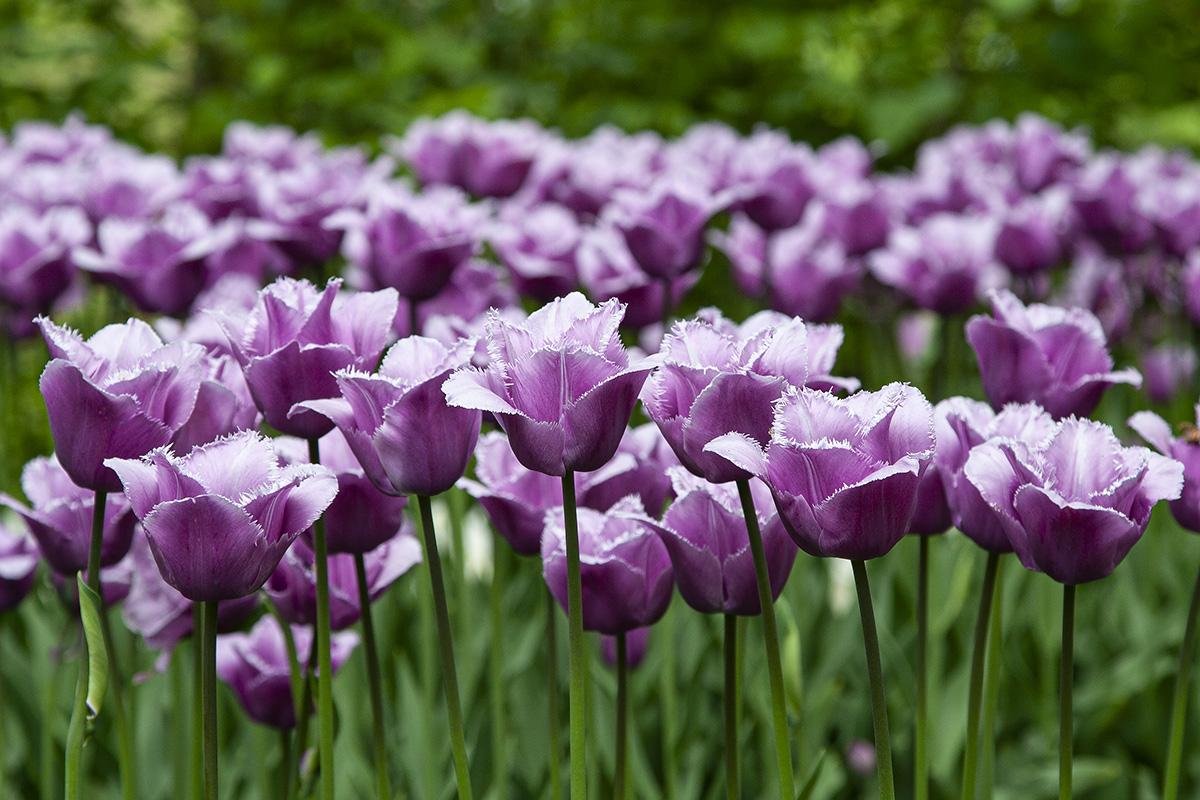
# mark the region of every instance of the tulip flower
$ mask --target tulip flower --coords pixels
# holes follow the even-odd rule
[[[71,255],[72,248],[88,241],[92,232],[91,224],[77,208],[57,207],[41,213],[22,205],[8,205],[0,213],[0,302],[28,315],[26,322],[36,314],[49,312],[54,304],[69,288],[77,271]]]
[[[166,448],[158,448],[140,459],[109,459],[107,463],[120,477],[135,515],[142,521],[154,557],[165,580],[190,600],[205,603],[243,597],[259,590],[296,537],[310,526],[331,503],[337,491],[336,479],[326,468],[308,464],[282,466],[269,441],[249,430],[197,448],[180,458]]]
[[[260,589],[294,540],[318,519],[337,493],[336,478],[320,465],[281,465],[272,444],[255,432],[242,432],[198,448],[179,458],[167,448],[156,449],[139,460],[110,458],[105,463],[118,473],[133,510],[142,522],[152,552],[164,580],[193,602],[202,602],[202,632],[203,742],[206,796],[215,800],[217,775],[215,669],[217,619],[220,601],[244,597]]]
[[[1179,525],[1187,531],[1200,532],[1200,442],[1195,435],[1195,428],[1188,424],[1183,425],[1184,434],[1175,438],[1168,423],[1153,412],[1143,411],[1132,416],[1128,421],[1128,425],[1163,455],[1174,459],[1183,465],[1183,484],[1180,497],[1168,501],[1172,514]],[[1198,618],[1200,614],[1200,574],[1193,593],[1182,644],[1175,688],[1171,728],[1164,780],[1163,797],[1167,800],[1175,800],[1179,793],[1188,692],[1188,678],[1193,658]],[[1196,408],[1196,417],[1200,420],[1200,407]]]
[[[41,317],[37,320],[53,360],[44,369],[39,384],[45,401],[58,460],[76,485],[99,492],[118,492],[122,486],[115,473],[103,464],[106,458],[136,458],[171,441],[174,434],[191,418],[206,369],[204,349],[182,341],[165,345],[151,327],[139,319],[104,327],[85,342],[78,333]]]
[[[705,448],[713,439],[730,432],[742,433],[765,445],[773,417],[772,405],[788,384],[823,388],[856,387],[858,382],[829,376],[843,336],[840,326],[815,326],[772,312],[760,312],[738,327],[713,310],[702,312],[701,319],[677,322],[664,341],[660,353],[662,365],[649,379],[642,394],[647,413],[658,426],[680,460],[692,472],[716,483],[747,479],[750,473]]]
[[[618,501],[607,513],[585,508],[578,509],[578,540],[580,567],[573,564],[568,552],[575,546],[569,543],[568,514],[574,516],[575,508],[558,508],[547,513],[542,545],[543,575],[551,593],[568,613],[573,605],[580,608],[583,628],[615,636],[618,677],[614,797],[620,800],[625,797],[626,749],[626,721],[628,709],[626,633],[651,625],[663,617],[673,594],[673,569],[666,549],[658,535],[659,525],[646,515],[637,496],[631,496]],[[575,594],[570,573],[581,568],[581,594]]]
[[[93,521],[95,493],[72,482],[54,455],[32,459],[22,470],[21,486],[33,508],[6,494],[0,493],[0,503],[19,514],[25,521],[38,544],[38,549],[53,570],[68,577],[87,568]],[[100,565],[108,567],[120,562],[129,551],[137,522],[124,495],[114,495],[105,503],[103,531],[100,552]]]
[[[602,223],[596,227],[585,230],[576,255],[580,282],[589,295],[599,301],[615,299],[626,305],[623,323],[627,327],[637,329],[665,321],[699,279],[699,272],[691,271],[666,280],[653,278],[639,266],[620,232],[610,225]]]
[[[885,555],[905,534],[914,510],[920,478],[934,454],[933,408],[918,390],[895,382],[876,392],[860,392],[844,400],[812,389],[789,387],[776,405],[770,440],[766,447],[745,434],[729,433],[710,442],[705,450],[717,453],[768,483],[784,524],[800,548],[813,555],[849,558],[854,568],[874,701],[876,745],[880,754],[880,795],[894,797],[891,759],[877,638],[864,560]]]
[[[10,528],[0,520],[0,613],[16,608],[32,587],[38,560],[38,552],[33,540],[23,533]]]
[[[576,254],[583,232],[574,215],[564,207],[553,204],[540,204],[531,208],[508,206],[501,210],[499,221],[488,228],[488,238],[500,260],[509,271],[514,284],[521,294],[545,302],[572,291],[579,284]]]
[[[338,384],[332,373],[343,368],[370,369],[377,363],[386,343],[399,300],[393,290],[348,295],[340,294],[341,280],[332,279],[322,291],[306,281],[282,278],[261,291],[251,313],[244,318],[215,312],[242,367],[248,386],[268,424],[281,432],[307,439],[319,438],[333,428],[333,423],[318,413],[303,408],[292,415],[293,406],[304,401],[338,396]]]
[[[1060,742],[1060,792],[1069,798],[1072,780],[1072,686],[1075,586],[1108,576],[1144,532],[1156,502],[1180,498],[1184,480],[1184,465],[1143,448],[1124,448],[1108,426],[1071,417],[1061,422],[1044,446],[1034,448],[1019,440],[1003,439],[981,444],[972,451],[964,468],[964,477],[977,487],[984,500],[996,507],[1015,551],[1025,567],[1045,573],[1064,585],[1061,719],[1064,733]]]
[[[1108,388],[1119,383],[1141,386],[1141,375],[1133,368],[1114,371],[1113,361],[1107,350],[1105,335],[1098,319],[1087,310],[1035,304],[1026,307],[1011,292],[1001,291],[992,294],[993,317],[974,316],[967,323],[966,336],[977,355],[985,393],[993,408],[999,409],[1009,402],[1037,402],[1058,419],[1072,415],[1085,416],[1093,411]]]
[[[712,196],[707,190],[692,182],[664,177],[642,191],[627,189],[617,191],[601,216],[622,234],[630,253],[641,269],[652,278],[666,281],[700,266],[704,252],[704,236],[706,225],[726,201]]]
[[[759,615],[761,611],[748,535],[736,489],[728,484],[714,484],[693,475],[681,467],[672,467],[669,471],[676,497],[663,517],[660,535],[670,555],[680,593],[689,606],[703,613],[720,613],[738,615]],[[774,509],[769,490],[761,481],[751,481],[766,555],[772,598],[778,598],[790,573],[797,550]]]
[[[315,625],[317,618],[315,555],[311,546],[302,538],[293,544],[264,585],[264,589],[280,615],[292,625]],[[373,604],[401,576],[421,561],[421,547],[410,526],[396,533],[393,538],[363,555],[367,596]],[[362,613],[361,598],[358,591],[355,554],[342,553],[329,556],[331,631],[343,630],[358,622]]]
[[[246,633],[230,633],[219,636],[216,645],[216,673],[230,688],[249,717],[257,723],[285,730],[296,726],[295,701],[292,692],[289,658],[283,633],[277,618],[266,614]],[[335,634],[332,640],[332,663],[335,673],[346,663],[358,643],[358,635],[351,631]],[[293,625],[292,631],[299,662],[306,672],[313,639],[311,629]]]

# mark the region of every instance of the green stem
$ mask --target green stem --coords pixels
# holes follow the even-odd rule
[[[494,766],[492,782],[497,800],[504,800],[507,796],[507,784],[506,721],[503,666],[503,646],[504,637],[503,614],[503,592],[504,588],[503,563],[504,550],[494,538],[494,547],[492,581],[490,589],[491,641],[490,656],[491,730]],[[465,607],[462,615],[467,616]]]
[[[290,800],[291,794],[292,776],[295,771],[293,742],[291,732],[287,729],[280,729],[279,733],[281,754],[277,784],[279,791],[279,796],[284,800]]]
[[[126,704],[122,678],[108,613],[102,595],[100,595],[101,609],[100,617],[102,636],[106,648],[109,673],[108,686],[112,691],[113,697],[112,704],[118,737],[118,759],[123,800],[133,800],[137,797],[135,755],[132,724],[126,712]]]
[[[202,682],[203,686],[203,725],[205,800],[218,800],[218,753],[216,687],[216,648],[218,601],[205,601],[202,606],[203,626],[202,640],[203,662]]]
[[[974,800],[976,789],[976,769],[978,753],[979,719],[986,651],[991,608],[994,601],[996,577],[1000,553],[989,552],[987,557],[977,616],[975,638],[969,685],[966,740],[964,758],[962,796],[963,800]]]
[[[319,747],[321,797],[325,800],[334,800],[333,742],[334,738],[332,686],[330,602],[329,597],[329,571],[325,524],[323,516],[313,524],[313,533],[317,587],[317,618],[315,647],[318,655],[318,701]],[[313,438],[308,441],[310,463],[320,464],[319,439]]]
[[[69,723],[65,748],[65,799],[72,800],[80,796],[79,771],[88,709],[86,701],[90,671],[87,638],[83,637],[79,673],[71,718]],[[100,577],[101,549],[107,494],[97,491],[95,495],[91,533],[89,545],[87,584],[102,600]]]
[[[628,691],[628,675],[626,634],[623,632],[616,635],[617,698],[614,785],[614,800],[624,800],[626,793],[627,759]]]
[[[57,719],[58,709],[58,688],[60,667],[58,662],[47,649],[46,671],[45,675],[46,681],[43,688],[40,753],[40,800],[51,800],[55,795],[55,776],[57,772],[57,756],[53,725],[51,721]]]
[[[875,741],[878,768],[879,794],[881,800],[894,800],[895,794],[892,759],[878,637],[865,562],[858,560],[851,560],[862,622],[872,703]]]
[[[456,596],[456,603],[454,620],[459,637],[465,640],[469,633],[469,611],[470,607],[469,590],[466,574],[466,552],[463,521],[465,493],[453,487],[444,496],[448,508],[452,547],[454,555],[453,566],[454,589]],[[471,669],[464,667],[468,673]],[[469,652],[463,656],[470,656]]]
[[[785,705],[786,700],[782,674],[781,660],[773,601],[760,529],[748,480],[742,478],[737,483],[751,548],[762,612],[765,643],[772,701],[777,760],[780,774],[780,789],[783,800],[794,800],[796,796]]]
[[[1200,609],[1200,574],[1198,574],[1191,600],[1182,644],[1174,694],[1168,754],[1164,781],[1163,800],[1176,800],[1178,796],[1180,778],[1189,681],[1189,673],[1193,657],[1195,643],[1198,613]]]
[[[737,680],[738,664],[737,634],[738,626],[738,616],[726,613],[724,617],[724,691],[725,743],[727,796],[728,800],[739,800],[738,741],[738,705],[739,685]]]
[[[301,776],[300,772],[303,766],[303,758],[308,746],[309,731],[313,702],[313,674],[317,659],[317,653],[311,645],[303,677],[295,739],[295,768],[288,789],[288,798],[299,796],[301,781]]]
[[[430,498],[424,494],[418,497],[437,624],[453,757],[460,800],[471,800],[472,796],[455,663],[440,555],[438,551]]]
[[[192,704],[191,712],[192,720],[191,763],[191,797],[195,800],[202,800],[204,795],[203,708],[203,689],[202,678],[204,666],[202,641],[203,625],[203,606],[199,603],[193,603],[192,660]]]
[[[659,640],[665,642],[660,680],[660,691],[663,720],[662,728],[663,800],[672,800],[676,795],[676,783],[675,756],[677,737],[676,710],[676,699],[677,695],[675,649],[676,613],[669,607],[660,624]]]
[[[917,593],[916,692],[916,730],[914,774],[914,800],[928,800],[929,788],[927,753],[928,731],[927,725],[928,705],[928,676],[927,663],[928,641],[928,583],[929,561],[929,536],[919,536],[918,589]]]
[[[188,684],[184,660],[177,649],[171,660],[170,668],[172,702],[168,714],[168,718],[173,718],[175,729],[173,733],[181,743],[186,741],[189,734],[188,718],[185,711],[189,705]],[[173,798],[188,798],[189,776],[188,749],[184,746],[172,748],[173,786]]]
[[[291,694],[293,703],[294,719],[298,721],[301,716],[301,700],[303,676],[294,635],[290,624],[284,617],[275,602],[269,600],[268,605],[270,612],[275,618],[283,636],[288,659]]]
[[[1060,800],[1070,800],[1072,793],[1073,719],[1073,661],[1075,604],[1076,586],[1064,584],[1063,607],[1062,652],[1060,668]]]
[[[992,800],[994,784],[995,746],[995,724],[998,698],[1001,645],[1002,636],[1001,617],[1001,594],[1003,586],[1002,580],[1004,560],[1000,560],[997,565],[995,597],[992,604],[984,695],[984,703],[981,719],[980,742],[980,771],[981,797],[985,800]]]
[[[560,711],[560,694],[558,678],[558,654],[556,617],[557,611],[557,604],[547,587],[544,595],[546,614],[547,671],[549,718],[549,743],[550,747],[549,770],[551,796],[552,800],[562,800],[561,770]]]
[[[372,714],[374,749],[379,794],[380,800],[389,800],[391,795],[387,761],[387,751],[383,713],[382,685],[364,556],[360,553],[354,553],[363,636],[364,654],[366,663]]]
[[[580,551],[573,470],[567,470],[562,478],[568,578],[569,666],[570,677],[568,710],[570,729],[569,758],[570,770],[570,790],[572,800],[585,800],[587,794],[586,779],[585,735],[586,713],[584,661],[586,657],[582,624],[582,596],[580,562]]]

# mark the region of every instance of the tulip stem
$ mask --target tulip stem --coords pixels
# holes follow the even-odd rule
[[[973,800],[976,792],[976,775],[978,752],[979,722],[985,661],[988,638],[988,630],[996,583],[996,577],[1000,553],[989,552],[986,562],[977,617],[974,646],[969,683],[966,740],[964,756],[962,799]]]
[[[548,587],[544,594],[546,613],[547,668],[549,725],[549,743],[550,747],[549,772],[551,795],[552,800],[562,800],[561,772],[560,709],[560,695],[558,677],[558,653],[556,617],[557,605]]]
[[[203,605],[203,631],[202,635],[203,663],[203,723],[205,800],[218,800],[218,763],[216,681],[216,648],[218,601],[205,601]]]
[[[59,663],[51,648],[47,648],[46,672],[44,676],[46,680],[43,690],[40,751],[40,800],[51,800],[55,795],[55,782],[54,777],[57,770],[56,745],[52,720],[56,719],[58,713]]]
[[[280,627],[284,640],[288,658],[289,674],[294,714],[294,719],[298,722],[301,716],[301,697],[303,677],[294,635],[290,624],[282,615],[276,603],[268,598],[268,608]]]
[[[354,557],[356,570],[364,649],[372,711],[374,752],[380,800],[388,800],[391,796],[387,762],[387,751],[383,713],[382,685],[372,616],[371,603],[364,557],[362,553],[355,553]]]
[[[772,702],[778,766],[780,774],[780,787],[783,800],[795,800],[796,794],[786,713],[784,684],[782,675],[781,660],[772,594],[762,538],[748,479],[740,479],[737,484],[748,534],[754,564],[762,615]]]
[[[927,675],[929,536],[919,536],[918,584],[916,605],[917,625],[916,658],[916,699],[914,785],[914,800],[928,800],[929,786],[927,756],[928,679]]]
[[[277,784],[279,789],[278,796],[286,800],[290,797],[290,788],[292,784],[292,776],[294,769],[293,743],[291,733],[287,728],[279,730],[280,752],[279,774]]]
[[[308,735],[311,717],[313,693],[312,688],[313,673],[317,658],[316,650],[310,644],[310,651],[304,671],[295,736],[295,768],[288,789],[289,798],[299,796],[301,781],[301,771],[303,767],[303,758],[308,746]]]
[[[1001,598],[1003,567],[1005,562],[1001,560],[997,564],[996,583],[996,593],[992,605],[983,706],[981,717],[980,744],[980,767],[979,771],[981,790],[980,794],[983,800],[992,800],[994,785],[995,747],[995,722],[998,697],[1001,645],[1002,638],[1001,615]]]
[[[1063,607],[1062,650],[1060,672],[1060,800],[1069,800],[1072,796],[1073,715],[1073,662],[1075,605],[1076,586],[1064,584]]]
[[[568,710],[570,729],[569,755],[570,775],[570,791],[572,800],[585,800],[587,794],[585,761],[585,678],[584,665],[585,653],[582,623],[582,595],[579,539],[573,470],[566,470],[562,478],[568,581],[569,665],[570,677]]]
[[[329,595],[329,571],[325,524],[323,515],[313,524],[313,535],[317,584],[317,618],[315,646],[318,654],[318,699],[319,745],[321,796],[325,800],[334,800],[333,745],[334,736],[333,723],[330,602]],[[320,464],[319,442],[318,438],[309,438],[308,443],[310,464]]]
[[[201,639],[203,630],[203,606],[197,602],[192,605],[193,623],[191,647],[192,651],[192,703],[191,714],[192,730],[191,753],[191,797],[195,800],[203,800],[204,794],[203,708],[203,686],[202,677],[204,669],[203,651]]]
[[[107,685],[112,690],[114,715],[118,736],[118,759],[123,800],[133,800],[137,797],[133,737],[130,718],[126,713],[124,690],[108,613],[102,595],[98,595],[101,603],[100,621],[103,641],[106,648],[109,674]]]
[[[739,686],[737,678],[738,666],[738,651],[737,644],[738,616],[726,613],[724,617],[724,699],[727,800],[738,800],[739,794],[738,743],[738,706]]]
[[[1200,574],[1198,574],[1193,592],[1180,653],[1180,658],[1175,687],[1170,737],[1164,784],[1163,796],[1164,800],[1175,800],[1178,796],[1183,748],[1184,728],[1186,716],[1190,666],[1193,660],[1198,614],[1200,610]]]
[[[494,765],[492,781],[496,798],[503,800],[507,797],[508,772],[506,760],[507,756],[505,743],[506,727],[502,644],[504,635],[503,618],[503,601],[504,579],[502,567],[504,552],[502,547],[494,546],[493,567],[490,594],[491,630],[492,636],[489,660],[492,708],[491,729]],[[463,618],[468,617],[465,606],[460,613]]]
[[[879,788],[880,800],[894,800],[895,794],[892,759],[878,637],[865,562],[858,560],[851,560],[862,622],[872,703]]]
[[[614,788],[613,797],[617,800],[624,800],[626,793],[628,705],[628,674],[626,633],[622,632],[616,635],[617,701],[615,755]]]
[[[454,655],[442,568],[436,538],[430,496],[419,495],[418,500],[422,522],[425,545],[438,631],[448,718],[455,770],[460,800],[471,800],[472,796]]]
[[[79,773],[88,710],[87,697],[90,670],[87,637],[82,637],[82,652],[72,714],[69,724],[65,746],[65,798],[71,800],[80,796]],[[107,493],[96,491],[94,502],[91,534],[89,544],[87,584],[97,595],[101,595],[100,571],[101,549]]]
[[[660,641],[665,641],[660,680],[660,693],[663,719],[662,734],[663,786],[663,800],[673,800],[676,796],[676,780],[675,757],[677,736],[676,713],[676,699],[677,695],[675,651],[676,631],[675,611],[669,607],[660,624]]]

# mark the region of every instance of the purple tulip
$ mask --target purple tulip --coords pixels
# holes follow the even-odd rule
[[[1198,364],[1197,353],[1192,345],[1168,342],[1157,346],[1143,353],[1141,361],[1141,370],[1145,379],[1145,392],[1152,402],[1167,403],[1190,386]]]
[[[173,448],[180,452],[188,452],[194,447],[211,442],[223,436],[242,430],[257,429],[261,418],[239,364],[230,356],[220,355],[207,359],[206,374],[200,384],[195,407],[190,417],[177,431],[172,440]]]
[[[546,510],[562,506],[562,488],[560,480],[548,474],[528,469],[519,462],[504,432],[494,431],[481,436],[475,450],[475,472],[478,480],[462,479],[457,484],[478,501],[490,518],[498,533],[521,555],[539,554]],[[575,474],[575,488],[578,505],[605,512],[625,496],[638,495],[644,508],[661,509],[672,489],[666,468],[676,462],[653,423],[626,430],[613,459],[596,471]]]
[[[335,375],[341,397],[303,402],[300,407],[325,416],[338,426],[374,486],[387,495],[432,495],[448,491],[465,472],[481,426],[480,411],[448,405],[441,386],[453,371],[468,365],[475,348],[474,340],[461,340],[450,349],[434,339],[410,336],[391,346],[376,374],[343,369]]]
[[[1140,447],[1124,448],[1108,426],[1093,421],[1070,418],[1062,421],[1043,447],[1032,447],[1016,439],[998,439],[973,448],[964,468],[964,476],[996,510],[1011,543],[1024,567],[1045,573],[1060,583],[1075,585],[1107,577],[1146,530],[1152,508],[1160,500],[1179,499],[1184,479],[1184,465]]]
[[[53,455],[49,457],[37,457],[26,464],[22,472],[21,486],[33,508],[6,494],[0,494],[0,502],[23,517],[37,542],[42,555],[54,570],[64,575],[71,575],[86,569],[91,537],[95,492],[75,485]],[[101,566],[111,566],[122,560],[130,548],[136,521],[125,498],[118,493],[107,498],[101,546]]]
[[[823,322],[836,318],[844,296],[858,288],[864,272],[861,261],[849,258],[839,242],[823,238],[817,225],[806,224],[778,231],[769,235],[744,216],[736,215],[731,223],[728,234],[716,237],[716,243],[730,259],[735,278],[744,292],[752,296],[759,296],[766,292],[766,300],[773,309],[812,322]]]
[[[335,429],[320,440],[321,463],[337,476],[339,492],[325,513],[328,553],[367,554],[403,533],[412,534],[405,513],[407,498],[382,493],[368,478],[341,431]],[[285,463],[308,463],[308,450],[306,442],[289,437],[279,437],[272,441]]]
[[[1172,514],[1181,527],[1189,531],[1200,532],[1200,436],[1196,436],[1196,428],[1187,423],[1181,436],[1173,437],[1170,425],[1158,415],[1144,410],[1132,416],[1127,424],[1148,443],[1165,456],[1175,459],[1183,465],[1183,484],[1181,494],[1177,499],[1171,499],[1169,505]],[[1196,417],[1200,422],[1200,405],[1196,410]]]
[[[417,309],[418,331],[411,331],[408,304],[413,301],[403,301],[392,330],[401,337],[415,333],[437,339],[450,348],[459,338],[482,337],[488,310],[495,308],[504,313],[518,313],[524,317],[517,294],[505,279],[502,268],[482,260],[473,260],[457,270],[448,285],[436,296],[419,304]]]
[[[339,295],[341,281],[333,278],[322,291],[306,281],[282,278],[261,291],[248,317],[216,314],[243,369],[246,382],[268,424],[284,433],[308,439],[323,436],[334,424],[318,413],[303,409],[291,414],[294,405],[305,401],[339,396],[338,385],[333,373],[343,368],[370,369],[377,363],[387,341],[399,301],[394,290]]]
[[[993,407],[998,409],[1011,402],[1037,402],[1058,419],[1071,415],[1085,416],[1093,412],[1107,388],[1119,383],[1141,386],[1141,375],[1132,367],[1113,372],[1113,361],[1107,350],[1104,331],[1095,315],[1083,309],[1034,304],[1026,307],[1011,292],[999,291],[992,294],[993,317],[978,315],[971,318],[966,325],[966,337],[977,355],[985,394]]]
[[[32,540],[22,532],[11,529],[4,521],[0,519],[0,613],[16,608],[32,587],[39,558],[37,548]]]
[[[693,475],[681,467],[674,467],[670,471],[676,498],[663,517],[660,535],[670,555],[680,593],[689,606],[702,613],[716,614],[759,615],[761,607],[747,529],[737,489],[728,484],[714,484]],[[759,480],[749,482],[762,536],[772,597],[778,599],[792,568],[797,550],[774,508],[769,489]]]
[[[114,285],[144,311],[180,316],[185,313],[209,280],[205,259],[217,248],[210,221],[199,209],[185,202],[169,206],[161,217],[154,219],[135,219],[109,218],[100,223],[97,230],[99,251],[81,247],[74,252],[74,258],[81,268]]]
[[[465,111],[455,110],[437,119],[421,118],[410,124],[403,139],[393,143],[392,149],[411,165],[423,184],[447,184],[457,186],[477,196],[508,197],[520,189],[540,148],[549,137],[544,128],[530,120],[482,120]]]
[[[1001,284],[1004,275],[993,259],[996,231],[995,223],[991,219],[937,213],[915,228],[905,227],[894,230],[889,237],[887,247],[870,254],[869,265],[878,281],[901,290],[920,306],[944,315],[961,313],[973,307],[980,296]]]
[[[609,635],[615,635],[654,624],[666,613],[674,588],[673,571],[668,553],[657,532],[660,526],[647,516],[636,498],[626,498],[605,513],[585,508],[578,509],[578,519],[581,567],[583,628]],[[541,546],[544,580],[561,607],[567,610],[567,577],[566,532],[562,508],[547,513]]]
[[[567,208],[553,204],[540,204],[531,208],[508,206],[502,210],[498,222],[489,228],[488,239],[512,277],[513,283],[521,294],[545,302],[574,290],[579,283],[576,256],[583,232],[574,215]]]
[[[809,201],[815,193],[813,182],[814,157],[807,145],[792,143],[784,133],[771,130],[759,130],[741,142],[730,166],[730,185],[736,199],[733,207],[745,213],[760,227],[769,231],[792,227],[799,222]]]
[[[478,252],[486,215],[483,207],[471,204],[459,190],[448,187],[434,187],[417,195],[400,183],[379,185],[369,194],[365,211],[344,211],[329,223],[346,230],[343,252],[348,262],[361,273],[364,288],[394,288],[402,297],[418,301],[430,299],[447,285],[454,272]]]
[[[618,189],[627,188],[640,189],[647,187],[662,170],[664,158],[664,142],[657,134],[645,131],[630,135],[612,126],[600,127],[581,140],[570,142],[551,139],[538,151],[537,159],[519,195],[514,199],[529,205],[544,202],[556,202],[569,208],[582,218],[590,219],[600,213]]]
[[[292,692],[289,660],[285,638],[276,617],[264,615],[248,633],[232,633],[217,637],[216,674],[230,687],[249,717],[258,723],[285,730],[295,727],[295,703]],[[334,673],[346,663],[359,641],[359,635],[352,630],[333,635],[331,642],[331,663]],[[293,626],[292,632],[302,673],[307,674],[313,636],[310,628]]]
[[[626,632],[626,665],[631,669],[638,667],[643,661],[646,656],[652,627],[643,627]],[[601,635],[601,652],[606,663],[615,668],[617,660],[617,642],[615,636]]]
[[[953,524],[953,518],[940,469],[936,463],[931,463],[922,475],[918,484],[916,504],[907,532],[912,535],[925,536],[936,535],[946,532]]]
[[[165,345],[149,325],[137,319],[104,327],[85,342],[79,334],[41,317],[37,320],[53,360],[44,369],[39,384],[46,406],[58,460],[76,485],[96,491],[115,492],[122,488],[117,476],[103,463],[106,458],[135,458],[167,443],[192,416],[206,368],[204,348],[181,341]]]
[[[1002,438],[1015,438],[1036,447],[1046,441],[1055,430],[1054,419],[1039,406],[1033,403],[1007,405],[998,413],[985,403],[964,397],[952,397],[938,403],[934,410],[936,445],[935,462],[927,472],[937,470],[942,483],[954,526],[986,551],[994,553],[1010,553],[1012,549],[997,513],[980,495],[974,484],[963,478],[963,469],[973,449],[986,441]]]
[[[626,189],[617,191],[609,205],[605,207],[602,218],[622,234],[630,253],[641,269],[653,278],[661,279],[673,278],[700,266],[704,253],[704,234],[706,226],[725,201],[714,197],[705,189],[688,181],[665,177],[643,190]]]
[[[1040,191],[1055,182],[1065,182],[1073,176],[1092,154],[1091,144],[1086,135],[1079,131],[1066,132],[1061,127],[1038,115],[1026,112],[1019,116],[1014,127],[1014,145],[1013,149],[1014,171],[1020,186],[1027,191]]]
[[[657,424],[683,466],[715,483],[746,479],[750,473],[705,448],[716,437],[732,432],[743,433],[762,445],[768,442],[773,415],[772,406],[788,384],[824,389],[856,387],[857,382],[829,377],[842,337],[841,327],[812,325],[772,312],[760,312],[738,327],[715,310],[703,312],[706,318],[677,322],[662,343],[660,367],[646,383],[642,399],[649,418]]]
[[[996,259],[1015,273],[1032,273],[1051,268],[1063,258],[1069,232],[1069,198],[1064,190],[1026,198],[1003,214],[995,240],[994,253]]]
[[[293,544],[265,583],[264,590],[283,618],[293,625],[315,625],[317,620],[317,582],[314,550],[302,536]],[[422,560],[421,547],[410,525],[364,556],[369,597],[373,604],[402,575]],[[361,616],[355,560],[355,556],[349,553],[340,553],[329,556],[329,585],[330,625],[332,630],[341,630],[356,624]]]
[[[92,231],[91,224],[78,209],[66,207],[54,208],[42,213],[20,205],[11,205],[0,210],[0,302],[28,312],[30,317],[38,313],[50,311],[52,306],[71,286],[76,270],[71,254],[72,249],[89,241]]]
[[[129,629],[143,638],[147,647],[162,654],[156,664],[158,671],[164,671],[171,653],[181,640],[193,634],[194,604],[163,580],[145,535],[137,534],[128,555],[132,576],[129,592],[122,607],[122,618]],[[218,610],[218,629],[222,631],[236,630],[256,609],[260,599],[258,593],[220,603]]]
[[[724,457],[768,484],[788,533],[804,551],[812,555],[862,560],[883,556],[904,536],[914,511],[920,478],[934,454],[932,407],[917,389],[895,382],[876,392],[863,391],[844,399],[807,388],[789,387],[776,405],[770,440],[766,446],[743,433],[729,433],[710,442],[705,450]]]
[[[620,233],[610,226],[603,225],[585,231],[577,255],[580,282],[591,296],[601,301],[615,299],[626,305],[623,323],[629,327],[639,329],[663,320],[664,304],[664,281],[651,277],[637,263]],[[699,273],[693,271],[669,280],[671,308],[677,307],[686,293],[699,280]]]
[[[110,458],[106,463],[118,473],[135,514],[142,521],[152,552],[164,579],[188,599],[198,602],[227,600],[247,596],[261,587],[297,536],[315,522],[337,494],[337,479],[326,469],[313,465],[281,465],[271,443],[255,432],[241,432],[177,457],[167,448],[158,448],[139,460]]]
[[[444,389],[449,405],[491,412],[508,435],[517,459],[529,469],[560,476],[567,471],[593,471],[604,465],[616,452],[640,390],[654,364],[644,361],[631,365],[617,330],[623,315],[623,306],[611,300],[596,308],[579,293],[571,293],[532,313],[524,323],[508,323],[493,311],[487,323],[487,341],[492,360],[487,370],[471,369],[458,371],[446,381]]]
[[[1137,200],[1139,188],[1126,157],[1113,154],[1102,154],[1091,161],[1079,176],[1073,189],[1075,210],[1085,231],[1111,253],[1136,252],[1150,243],[1154,234],[1152,221],[1138,208]]]

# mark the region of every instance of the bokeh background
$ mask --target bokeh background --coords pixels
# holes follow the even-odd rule
[[[884,167],[908,164],[917,144],[960,121],[979,122],[1032,110],[1068,126],[1087,125],[1097,144],[1130,149],[1149,143],[1200,148],[1200,4],[1190,0],[816,0],[800,4],[784,0],[615,0],[227,0],[0,0],[0,129],[29,118],[59,119],[75,108],[127,141],[174,156],[217,151],[225,124],[236,118],[320,131],[328,143],[376,142],[380,134],[401,132],[414,117],[462,107],[488,117],[528,116],[576,137],[605,122],[674,135],[694,122],[717,118],[747,132],[760,122],[788,129],[794,138],[818,144],[847,133],[878,143]]]

